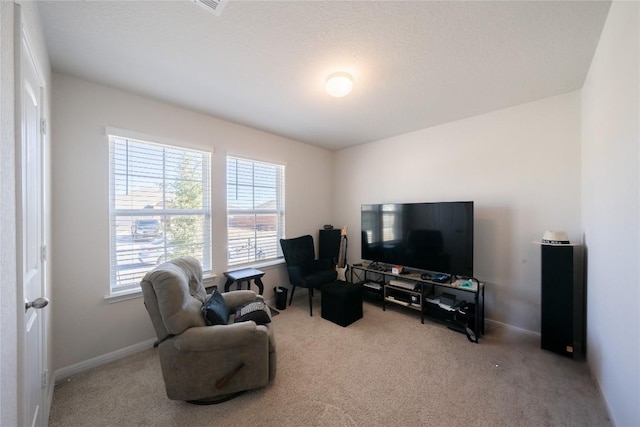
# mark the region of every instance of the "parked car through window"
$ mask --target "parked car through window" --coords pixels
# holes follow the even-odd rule
[[[133,222],[131,229],[131,235],[134,240],[151,239],[159,237],[162,233],[160,221],[156,219],[138,219]]]

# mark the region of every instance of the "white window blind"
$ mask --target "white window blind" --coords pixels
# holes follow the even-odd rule
[[[276,259],[282,256],[279,240],[284,236],[285,209],[284,166],[234,157],[227,155],[227,219],[228,241],[227,262],[229,266]]]
[[[157,264],[176,257],[190,255],[199,259],[205,272],[211,272],[211,214],[210,191],[210,153],[197,151],[110,135],[110,212],[111,234],[111,282],[110,289],[112,295],[137,289],[144,274]]]

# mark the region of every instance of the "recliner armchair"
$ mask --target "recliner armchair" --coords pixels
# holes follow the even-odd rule
[[[305,235],[300,237],[288,239],[281,239],[280,242],[287,266],[289,280],[293,287],[291,293],[289,304],[290,306],[296,286],[308,288],[309,294],[309,304],[310,316],[312,316],[312,301],[314,289],[320,289],[323,284],[335,282],[338,273],[333,269],[332,261],[328,259],[315,259],[315,251],[313,239],[312,235]]]
[[[252,321],[206,326],[201,309],[208,295],[202,284],[202,269],[198,259],[191,257],[183,257],[171,260],[156,267],[145,275],[141,282],[144,302],[157,335],[161,368],[167,394],[170,399],[202,404],[216,403],[230,399],[247,390],[266,386],[276,375],[276,350],[272,324],[258,325]],[[262,297],[249,289],[221,293],[231,314],[237,307],[255,300],[262,301]]]

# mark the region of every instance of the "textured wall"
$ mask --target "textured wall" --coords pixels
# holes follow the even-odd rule
[[[587,338],[588,362],[604,394],[616,426],[640,426],[640,289],[636,284],[640,271],[640,98],[639,94],[640,8],[638,2],[613,2],[582,93],[583,104],[582,115],[582,145],[583,165],[582,202],[584,233],[588,256],[587,280]]]
[[[103,297],[109,293],[109,232],[108,199],[109,172],[108,141],[104,126],[130,130],[166,141],[177,141],[196,147],[212,149],[213,269],[220,277],[226,269],[226,220],[225,157],[227,153],[286,165],[286,235],[293,236],[308,233],[317,233],[318,227],[330,221],[332,155],[328,151],[152,100],[55,73],[53,89],[53,227],[54,235],[53,292],[56,302],[54,309],[54,364],[56,369],[63,368],[134,345],[154,337],[150,321],[140,298],[109,304]],[[264,278],[266,299],[270,298],[276,284],[289,283],[284,268],[280,265],[267,270]]]
[[[336,153],[336,186],[334,207],[337,224],[350,224],[349,260],[360,259],[360,207],[361,203],[416,202],[471,200],[475,202],[474,272],[477,278],[488,283],[486,291],[488,318],[532,331],[540,331],[540,247],[532,244],[532,240],[539,240],[546,229],[567,230],[572,242],[581,242],[580,193],[580,95],[575,92],[375,142]]]

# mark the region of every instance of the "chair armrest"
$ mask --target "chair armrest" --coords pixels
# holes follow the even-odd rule
[[[253,320],[226,325],[220,325],[188,328],[183,334],[175,336],[173,343],[176,348],[181,351],[189,351],[193,352],[218,350],[247,345],[260,340],[262,336],[264,340],[268,339],[265,328],[258,328]]]
[[[238,307],[242,305],[250,302],[255,301],[257,296],[255,292],[250,290],[237,290],[233,291],[225,292],[221,294],[223,297],[228,308],[230,313],[234,311]]]
[[[318,259],[313,261],[313,268],[315,271],[322,270],[329,270],[333,269],[332,262],[331,260],[327,259]]]

